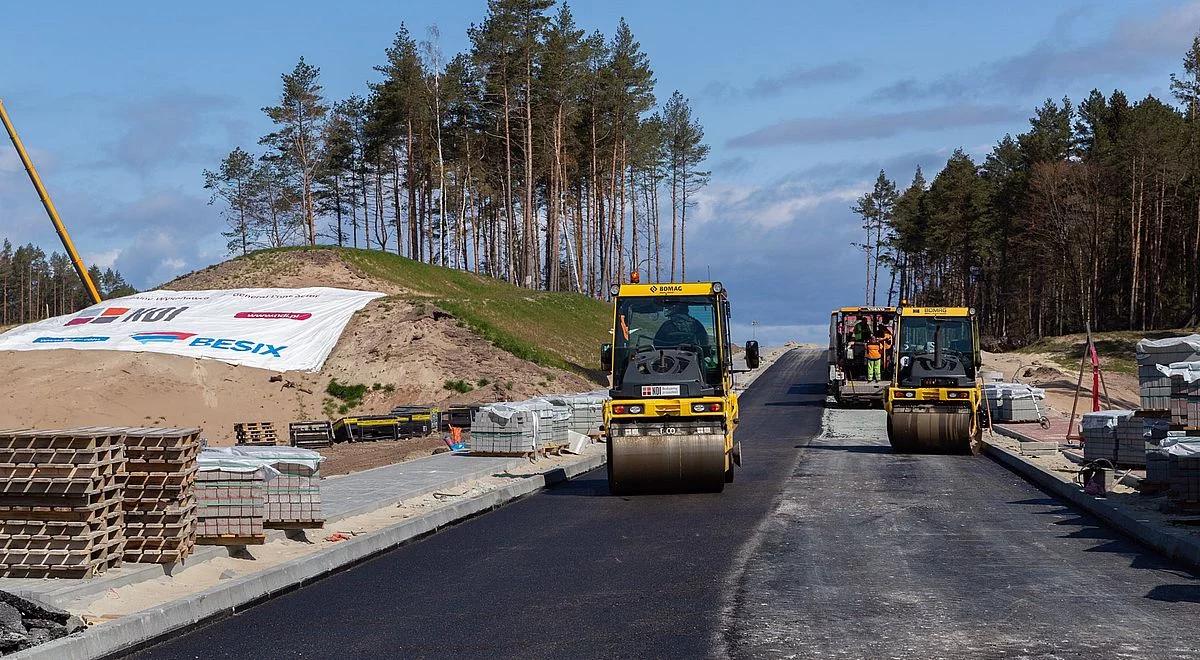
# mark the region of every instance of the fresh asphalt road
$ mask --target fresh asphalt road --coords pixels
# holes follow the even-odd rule
[[[825,369],[823,352],[792,351],[771,366],[741,398],[741,424],[738,431],[746,463],[723,493],[618,498],[608,495],[605,470],[597,470],[454,527],[141,652],[138,657],[156,658],[411,657],[704,657],[720,645],[722,608],[744,561],[744,551],[792,471],[801,447],[820,431]]]
[[[608,496],[602,469],[573,480],[140,652],[146,658],[298,657],[954,657],[1178,657],[1198,654],[1200,582],[1188,573],[1070,509],[984,457],[892,455],[883,436],[879,411],[831,411],[825,435],[818,436],[824,396],[823,352],[794,351],[783,357],[742,397],[741,439],[747,463],[723,494],[618,498]]]

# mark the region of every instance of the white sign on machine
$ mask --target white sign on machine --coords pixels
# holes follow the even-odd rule
[[[331,351],[354,313],[385,294],[324,287],[289,289],[242,289],[195,291],[157,290],[109,300],[72,314],[23,325],[0,335],[0,350],[24,351],[60,349],[150,352],[215,359],[230,363],[281,371],[318,371]]]

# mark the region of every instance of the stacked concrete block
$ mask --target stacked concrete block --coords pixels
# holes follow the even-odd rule
[[[1144,339],[1138,342],[1136,352],[1141,393],[1141,407],[1146,410],[1169,410],[1172,388],[1171,378],[1158,367],[1166,367],[1174,363],[1200,360],[1200,335],[1192,335],[1187,337],[1172,338],[1156,340]]]
[[[1146,452],[1146,478],[1142,481],[1141,492],[1160,491],[1169,488],[1170,480],[1170,455],[1165,451],[1158,449],[1151,449]]]
[[[1193,510],[1200,509],[1200,455],[1178,455],[1172,454],[1169,458],[1169,486],[1168,495],[1172,503],[1178,507]]]
[[[598,434],[603,423],[603,406],[608,397],[601,393],[587,393],[581,394],[566,395],[547,397],[549,401],[566,405],[569,411],[569,430],[586,435],[594,435]]]
[[[1080,426],[1084,442],[1084,456],[1086,460],[1107,459],[1115,464],[1119,462],[1117,430],[1118,421],[1132,416],[1132,411],[1124,410],[1105,411],[1085,413],[1082,418]]]
[[[200,428],[172,428],[134,427],[122,429],[129,473],[124,498],[127,542],[124,559],[129,562],[170,564],[184,560],[194,548],[196,533],[196,511],[195,482],[198,468],[197,459],[200,448]]]
[[[472,419],[469,446],[472,451],[486,453],[516,454],[534,452],[548,445],[552,439],[553,430],[550,423],[543,424],[543,420],[554,415],[553,406],[544,402],[523,402],[491,404],[482,408]]]
[[[122,501],[126,472],[120,433],[102,429],[69,429],[65,430],[0,430],[0,576],[19,578],[88,578],[120,565],[125,541]]]
[[[213,467],[202,463],[197,474],[196,490],[197,506],[197,543],[209,545],[252,545],[265,543],[264,520],[265,516],[266,478],[265,466],[252,469]]]
[[[1115,429],[1116,447],[1114,464],[1143,467],[1147,465],[1148,451],[1157,448],[1161,439],[1165,438],[1169,427],[1167,419],[1162,417],[1144,417],[1137,413],[1117,419]]]
[[[325,459],[316,451],[289,447],[236,447],[231,450],[234,454],[261,462],[275,471],[265,483],[265,526],[269,528],[290,529],[321,528],[324,523],[321,504],[320,479],[320,463]]]
[[[1044,390],[1019,383],[1010,383],[999,382],[984,384],[984,393],[989,409],[992,421],[998,423],[1019,423],[1038,422],[1042,415],[1042,406],[1040,402],[1045,396]]]

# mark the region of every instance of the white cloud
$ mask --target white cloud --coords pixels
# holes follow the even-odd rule
[[[116,262],[122,251],[120,248],[114,248],[109,250],[85,255],[83,260],[89,265],[95,265],[103,269],[112,267]]]

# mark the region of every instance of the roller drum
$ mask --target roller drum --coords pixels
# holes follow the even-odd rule
[[[970,453],[972,449],[972,410],[965,406],[931,406],[894,407],[888,418],[888,433],[889,441],[895,451],[907,453]]]
[[[725,438],[723,434],[683,435],[620,436],[608,439],[608,474],[610,491],[617,495],[649,493],[704,492],[720,492],[726,483]]]

